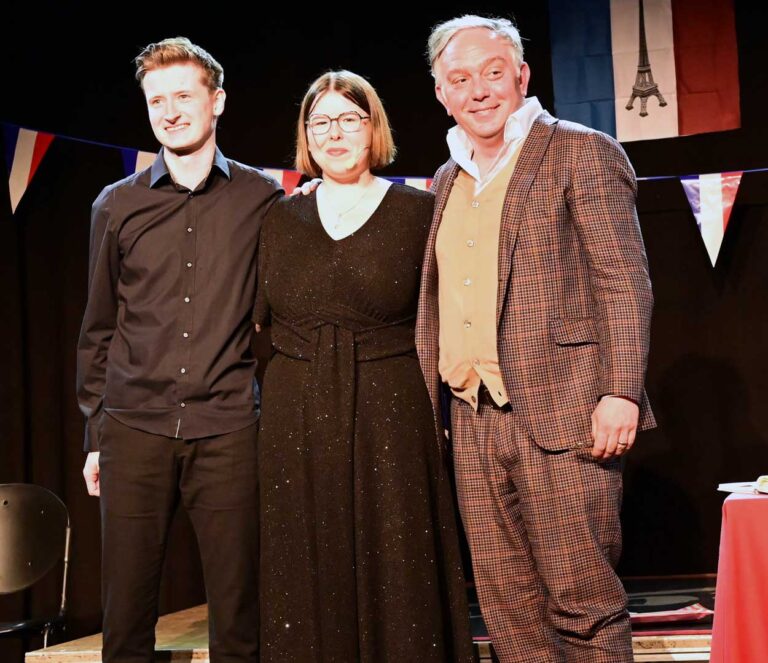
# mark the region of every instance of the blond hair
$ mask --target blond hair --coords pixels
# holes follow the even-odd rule
[[[142,85],[144,76],[150,71],[175,64],[191,62],[200,66],[204,72],[203,82],[212,92],[223,87],[224,74],[223,68],[208,52],[185,37],[174,37],[147,45],[134,60],[136,67],[136,78]]]
[[[429,60],[432,75],[435,76],[435,63],[452,38],[461,30],[475,28],[485,28],[508,41],[512,47],[518,66],[523,63],[524,50],[519,32],[513,23],[509,19],[495,18],[488,18],[475,15],[466,15],[440,23],[434,27],[428,39],[428,51],[427,56]]]

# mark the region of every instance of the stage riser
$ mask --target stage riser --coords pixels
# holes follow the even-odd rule
[[[207,648],[208,629],[207,624],[207,607],[203,605],[161,617],[156,630],[158,650],[156,656],[157,663],[210,663]],[[699,635],[685,636],[637,636],[632,639],[636,663],[662,661],[709,661],[710,635]],[[101,663],[101,634],[91,636],[29,653],[26,656],[26,663]],[[489,663],[496,660],[492,657],[489,641],[476,642],[476,649],[481,663]]]

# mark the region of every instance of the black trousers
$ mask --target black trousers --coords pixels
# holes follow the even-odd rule
[[[211,663],[255,663],[258,659],[258,557],[257,424],[232,433],[187,441],[146,433],[126,426],[104,414],[100,434],[100,473],[102,540],[103,661],[111,663],[153,663],[160,579],[170,522],[180,500],[184,504],[194,528],[200,550],[209,610]]]

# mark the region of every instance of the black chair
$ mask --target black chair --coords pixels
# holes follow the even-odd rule
[[[63,624],[66,605],[67,576],[69,560],[70,532],[69,517],[66,507],[58,497],[44,487],[28,484],[0,484],[0,594],[9,594],[22,591],[32,586],[48,574],[59,561],[63,559],[61,598],[58,614],[9,622],[0,622],[0,636],[24,637],[35,634],[42,634],[45,648],[48,644],[48,637],[55,628]]]

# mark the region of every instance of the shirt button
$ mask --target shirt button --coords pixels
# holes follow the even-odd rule
[[[480,204],[479,201],[475,200],[473,200],[471,204],[472,208],[478,208]]]
[[[183,368],[183,366],[180,370],[181,373],[184,374],[186,373],[186,368]]]
[[[187,227],[187,232],[190,233],[191,233],[193,229],[191,228],[193,227]]]
[[[185,302],[188,303],[190,302],[190,299],[187,295],[184,299]]]
[[[472,247],[475,245],[475,241],[471,239],[466,241],[467,246],[471,248]]]
[[[187,268],[191,268],[192,267],[192,263],[191,262],[187,262],[186,265]]]
[[[186,407],[186,403],[185,402],[181,402],[180,405],[181,408],[185,408]]]
[[[476,358],[476,359],[473,360],[473,364],[476,366],[478,366],[480,364],[480,360]]]
[[[182,336],[185,338],[188,338],[189,337],[189,333],[187,332],[183,332]]]
[[[463,285],[466,286],[467,286],[471,285],[471,279],[467,278],[465,280],[464,278]]]
[[[471,328],[471,321],[465,320],[464,323],[464,327],[468,329]]]

